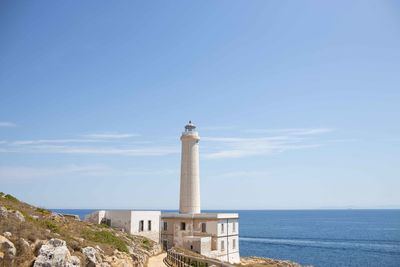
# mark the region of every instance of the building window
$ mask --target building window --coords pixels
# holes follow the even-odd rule
[[[232,245],[233,249],[236,249],[236,239],[232,239]]]
[[[144,228],[144,222],[145,221],[141,220],[139,222],[139,232],[143,232]]]
[[[201,225],[201,229],[204,234],[206,231],[206,223],[202,223]]]
[[[233,222],[233,224],[232,231],[235,232],[236,232],[236,222]]]
[[[163,222],[163,230],[166,231],[167,231],[168,227],[168,226],[167,222]]]
[[[224,223],[222,223],[221,226],[221,233],[224,233]]]
[[[221,243],[221,251],[224,251],[225,249],[224,240],[222,240]]]
[[[185,222],[181,222],[181,230],[186,230],[186,223]]]
[[[148,231],[151,231],[151,220],[148,220]]]

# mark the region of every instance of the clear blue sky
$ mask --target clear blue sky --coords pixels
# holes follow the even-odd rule
[[[180,134],[189,119],[197,125],[201,138],[201,176],[202,208],[214,209],[361,208],[400,207],[400,1],[240,1],[0,1],[0,190],[37,205],[52,208],[178,208],[180,156]]]

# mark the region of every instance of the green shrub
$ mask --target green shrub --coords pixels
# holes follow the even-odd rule
[[[23,216],[29,221],[34,221],[34,219],[30,216],[32,215],[30,215],[24,211],[20,211]]]
[[[142,247],[148,250],[151,248],[151,245],[149,240],[147,239],[143,239],[142,242]]]
[[[13,202],[19,202],[19,200],[13,196],[9,194],[5,195],[5,198]]]
[[[43,208],[36,208],[36,212],[37,211],[45,215],[48,214],[52,213],[48,210]]]
[[[106,224],[103,223],[96,225],[100,228],[110,228],[110,226]]]
[[[59,226],[55,223],[51,221],[47,220],[44,220],[43,223],[45,226],[53,232],[58,232],[59,230]]]
[[[8,210],[13,210],[13,207],[9,205],[5,204],[2,206],[4,207]]]
[[[0,192],[0,197],[3,197],[5,194],[2,192]]]
[[[112,232],[104,230],[98,231],[88,230],[84,230],[82,234],[86,239],[94,242],[98,242],[111,245],[112,246],[123,252],[129,253],[126,242],[123,240],[115,236]]]

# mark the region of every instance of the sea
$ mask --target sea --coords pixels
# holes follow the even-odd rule
[[[239,212],[240,250],[241,256],[256,256],[295,261],[304,265],[311,265],[317,267],[400,267],[400,210],[357,210],[350,209],[346,210],[256,210],[216,211],[220,212]],[[54,212],[74,214],[78,215],[82,218],[95,210],[63,209],[54,209]]]

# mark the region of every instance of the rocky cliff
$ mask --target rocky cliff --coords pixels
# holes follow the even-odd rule
[[[103,225],[97,225],[77,220],[73,217],[60,215],[47,210],[29,205],[20,201],[13,196],[0,193],[0,267],[27,266],[41,267],[54,266],[89,266],[114,267],[145,266],[148,257],[161,253],[160,245],[144,237],[130,235]]]
[[[294,262],[287,260],[279,260],[266,258],[258,257],[242,257],[241,260],[241,264],[236,265],[236,266],[241,267],[288,267],[313,267],[311,266],[304,266]]]

